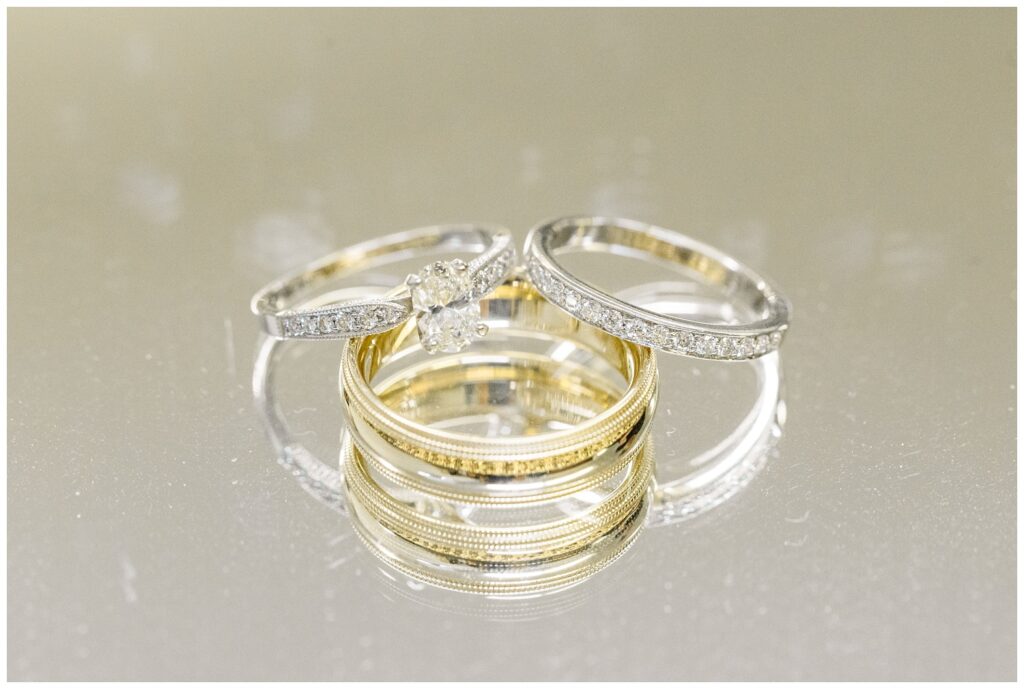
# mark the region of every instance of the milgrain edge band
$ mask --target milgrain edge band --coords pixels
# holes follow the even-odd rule
[[[596,453],[621,439],[648,409],[649,403],[657,394],[657,367],[648,349],[638,349],[629,351],[634,369],[630,374],[629,387],[623,398],[609,409],[567,430],[550,433],[535,439],[527,437],[513,439],[474,437],[441,431],[410,421],[381,403],[370,385],[360,374],[359,348],[349,345],[343,354],[340,379],[343,402],[348,412],[357,414],[388,444],[416,458],[442,468],[464,474],[486,476],[517,476],[562,470],[588,460]]]
[[[378,342],[386,335],[350,340],[341,357],[339,386],[346,414],[359,416],[376,435],[390,446],[437,467],[467,475],[513,477],[563,470],[589,460],[598,452],[621,440],[649,409],[650,401],[657,397],[657,363],[648,347],[615,339],[599,329],[583,324],[584,329],[604,342],[621,347],[621,372],[626,382],[626,390],[616,402],[596,415],[568,428],[540,435],[510,438],[484,437],[441,430],[412,420],[388,407],[377,394],[371,381],[374,366],[381,351],[389,351],[389,345]],[[517,273],[485,301],[489,304],[500,304],[492,324],[498,327],[525,327],[527,323],[512,323],[504,320],[543,318],[531,310],[512,316],[507,310],[509,303],[528,304],[545,310],[581,338],[581,323],[548,304],[523,277]],[[540,323],[529,320],[530,327],[540,327]]]
[[[740,361],[758,358],[778,349],[789,324],[791,305],[765,278],[721,251],[674,231],[627,219],[582,216],[573,216],[542,223],[530,230],[524,250],[527,271],[535,287],[550,301],[574,316],[621,338],[668,353],[706,359]],[[599,251],[642,258],[696,273],[709,284],[722,288],[729,297],[757,315],[746,323],[711,324],[657,313],[628,303],[605,293],[571,274],[556,258],[560,252],[573,251]]]
[[[615,528],[634,512],[649,493],[653,467],[653,454],[648,443],[629,468],[629,474],[615,490],[599,503],[545,523],[528,526],[511,525],[487,527],[462,523],[450,523],[428,514],[423,514],[413,507],[385,493],[373,482],[360,455],[355,452],[350,437],[343,440],[343,467],[346,489],[351,497],[379,523],[406,540],[435,552],[462,560],[496,563],[527,562],[563,556],[580,550]]]
[[[409,285],[398,285],[383,297],[350,300],[322,305],[307,296],[298,304],[293,303],[296,297],[334,280],[354,274],[379,264],[412,258],[426,254],[482,252],[465,266],[469,290],[462,298],[466,301],[479,300],[500,284],[517,263],[517,254],[509,230],[497,226],[478,224],[457,224],[424,227],[388,235],[351,246],[321,258],[264,286],[251,299],[251,311],[261,318],[265,333],[280,339],[330,340],[352,338],[386,331],[408,320],[415,312]]]

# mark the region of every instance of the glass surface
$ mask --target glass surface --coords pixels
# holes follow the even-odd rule
[[[11,679],[1009,679],[1015,677],[1015,10],[300,10],[10,10],[9,16],[8,659]],[[435,589],[388,570],[363,546],[337,500],[337,474],[308,478],[302,463],[338,456],[341,425],[337,383],[341,343],[295,343],[276,349],[274,404],[289,430],[272,435],[251,387],[261,343],[248,299],[266,280],[330,250],[391,231],[448,221],[494,221],[513,228],[521,241],[534,222],[570,213],[622,215],[685,231],[771,276],[794,304],[794,323],[784,345],[786,429],[748,483],[712,510],[644,529],[620,560],[561,594],[507,602]],[[683,469],[742,425],[756,396],[752,366],[660,356],[661,398],[652,434],[658,471]],[[614,290],[644,282],[610,256],[588,265]],[[368,280],[382,288],[395,284],[387,271]]]

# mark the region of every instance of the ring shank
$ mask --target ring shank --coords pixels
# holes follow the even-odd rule
[[[478,224],[461,224],[424,227],[393,234],[354,245],[319,259],[266,285],[255,294],[251,302],[251,312],[261,317],[265,332],[276,337],[300,337],[304,339],[339,339],[378,332],[391,328],[409,318],[414,308],[407,288],[401,284],[394,285],[381,297],[381,289],[367,287],[366,298],[337,302],[324,292],[331,283],[369,269],[430,254],[451,253],[473,253],[478,255],[469,263],[471,276],[511,250],[511,234],[502,227]]]
[[[378,265],[418,257],[426,250],[432,253],[451,252],[483,252],[494,242],[486,228],[470,225],[458,226],[437,226],[415,229],[360,243],[328,255],[301,269],[276,280],[257,292],[252,301],[252,310],[259,315],[272,315],[284,309],[297,306],[295,299],[314,287]]]
[[[647,260],[653,259],[666,267],[688,271],[711,286],[718,288],[731,299],[738,300],[758,318],[767,318],[774,293],[764,280],[736,261],[711,247],[692,241],[681,243],[676,234],[666,238],[660,228],[649,228],[645,231],[638,231],[620,224],[602,224],[591,225],[567,225],[558,227],[545,238],[545,245],[554,254],[578,251],[601,252]]]
[[[679,233],[630,220],[594,217],[569,217],[542,224],[532,230],[525,246],[529,273],[545,296],[577,316],[626,339],[673,353],[703,358],[738,360],[756,358],[778,348],[789,321],[789,303],[765,278],[733,258],[714,248]],[[621,300],[572,274],[558,259],[561,254],[583,252],[600,252],[652,261],[686,274],[715,289],[743,317],[723,323],[711,323],[664,315]]]

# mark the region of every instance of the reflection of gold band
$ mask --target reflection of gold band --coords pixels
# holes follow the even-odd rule
[[[341,366],[342,395],[350,417],[359,417],[390,445],[430,464],[467,475],[516,477],[543,472],[554,472],[578,465],[619,440],[636,425],[656,393],[656,363],[648,348],[628,343],[572,318],[549,303],[524,281],[513,278],[481,303],[483,319],[494,327],[545,333],[554,342],[566,337],[602,353],[625,379],[627,386],[613,405],[564,429],[531,436],[504,438],[483,437],[443,430],[415,421],[385,404],[373,387],[406,388],[407,398],[417,399],[419,375],[392,380],[374,381],[389,361],[403,359],[417,343],[410,325],[347,343]],[[466,352],[462,374],[484,385],[509,374],[484,354],[474,364],[473,352]],[[564,367],[566,374],[557,378],[566,397],[579,396],[581,388],[569,365]],[[535,374],[552,377],[543,369],[550,357],[538,357]],[[419,374],[430,373],[425,364]]]
[[[500,597],[548,593],[570,587],[586,579],[617,560],[630,546],[642,527],[647,509],[647,500],[643,501],[632,515],[586,548],[565,558],[545,563],[512,564],[479,566],[475,563],[459,563],[444,555],[434,555],[388,531],[375,521],[350,494],[353,522],[357,535],[374,555],[398,571],[422,582],[450,590]]]
[[[346,439],[343,452],[346,487],[355,502],[380,524],[409,542],[462,561],[485,563],[531,562],[563,556],[580,550],[614,529],[638,509],[648,491],[653,467],[653,460],[649,442],[645,445],[640,457],[633,462],[625,479],[599,503],[561,518],[527,526],[514,525],[487,527],[459,522],[420,512],[415,508],[381,491],[369,475],[364,459],[354,447],[350,439]]]

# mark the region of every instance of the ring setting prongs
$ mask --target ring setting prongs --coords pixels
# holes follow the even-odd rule
[[[441,352],[456,353],[487,334],[488,326],[481,321],[480,302],[472,298],[471,272],[467,263],[459,259],[449,261],[436,261],[424,267],[417,273],[408,275],[405,282],[410,291],[420,339],[424,350],[430,354]]]

